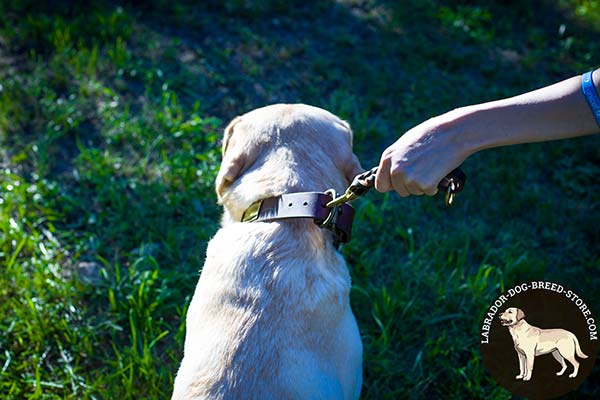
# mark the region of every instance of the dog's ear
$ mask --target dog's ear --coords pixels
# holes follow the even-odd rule
[[[239,122],[241,121],[241,117],[237,116],[231,121],[225,129],[224,131],[224,135],[222,145],[222,156],[224,157],[228,147],[231,138],[233,134],[235,125]]]
[[[357,156],[353,153],[351,155],[351,159],[347,161],[344,169],[344,173],[347,180],[351,183],[355,176],[364,171]],[[348,136],[348,139],[351,149],[353,145],[353,133],[352,129],[350,125],[347,121],[340,120],[341,124],[347,132]]]
[[[349,136],[348,139],[349,139],[349,143],[352,147],[353,145],[353,131],[350,125],[347,121],[340,119],[339,118],[339,122],[347,132]]]
[[[353,181],[354,177],[363,172],[365,171],[362,167],[358,158],[355,154],[352,154],[351,160],[348,163],[346,167],[344,172],[345,176],[349,183]]]
[[[244,158],[241,153],[237,153],[228,150],[234,131],[236,125],[241,121],[241,117],[235,117],[224,130],[224,134],[222,148],[222,157],[223,157],[220,169],[216,179],[215,186],[219,204],[221,203],[224,192],[235,180],[239,175],[243,167],[244,162]]]
[[[519,321],[525,318],[525,316],[524,311],[519,308],[518,307],[516,317],[517,321]]]

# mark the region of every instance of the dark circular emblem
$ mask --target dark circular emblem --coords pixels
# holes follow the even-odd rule
[[[600,322],[596,320],[588,303],[573,290],[554,282],[538,281],[524,283],[510,288],[500,295],[490,306],[483,318],[480,335],[480,346],[485,366],[496,381],[514,394],[533,399],[550,399],[575,390],[591,372],[594,365],[599,346],[598,329]]]

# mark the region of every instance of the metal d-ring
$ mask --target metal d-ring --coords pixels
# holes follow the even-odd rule
[[[331,224],[331,223],[337,215],[339,206],[330,207],[331,211],[329,213],[327,217],[320,225],[322,227],[326,227]],[[338,196],[337,195],[334,189],[329,189],[324,192],[324,193],[328,195],[333,199],[334,199]]]

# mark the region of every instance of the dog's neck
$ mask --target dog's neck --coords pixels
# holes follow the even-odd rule
[[[221,200],[224,210],[222,221],[222,226],[241,221],[243,213],[255,202],[284,194],[303,192],[323,192],[331,187],[338,192],[343,191],[348,183],[340,172],[320,176],[313,171],[309,173],[290,167],[290,163],[282,164],[277,169],[270,165],[269,170],[277,170],[278,174],[262,172],[263,167],[256,167],[251,169],[239,179],[226,191]]]
[[[509,331],[513,337],[513,338],[524,332],[526,332],[530,327],[530,326],[525,319],[521,319],[514,324],[508,327]]]

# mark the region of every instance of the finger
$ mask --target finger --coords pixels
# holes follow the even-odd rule
[[[408,191],[411,195],[422,195],[425,193],[415,181],[411,181],[405,185]]]
[[[432,196],[438,193],[439,190],[436,184],[430,183],[432,182],[430,176],[424,176],[419,180],[422,182],[428,182],[419,186],[423,193],[429,196]]]
[[[424,187],[424,192],[426,195],[433,196],[438,193],[439,189],[435,186],[429,186],[425,188]]]
[[[375,180],[375,187],[377,191],[383,193],[392,190],[392,184],[390,176],[390,163],[389,159],[382,157]]]
[[[395,173],[394,175],[393,173],[391,180],[393,189],[402,197],[406,197],[410,195],[409,191],[406,186],[404,182],[404,178],[401,174],[397,173]]]

